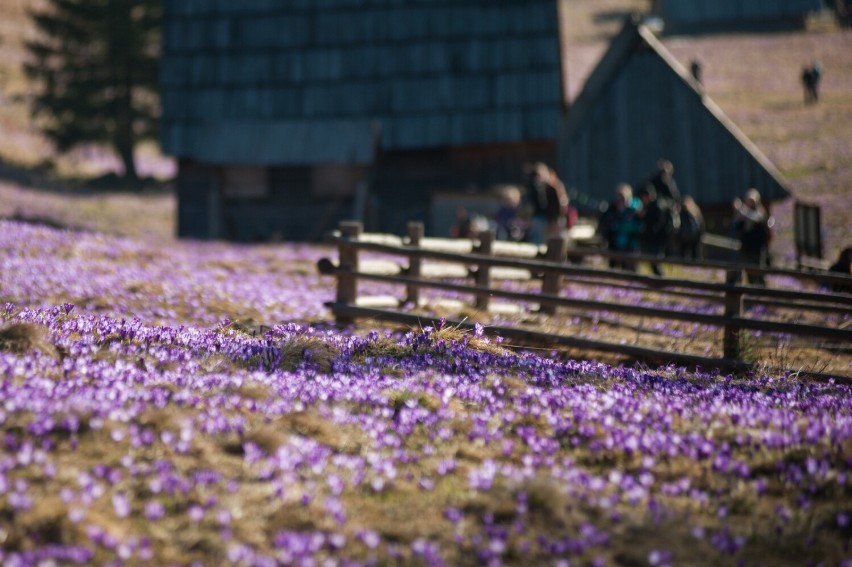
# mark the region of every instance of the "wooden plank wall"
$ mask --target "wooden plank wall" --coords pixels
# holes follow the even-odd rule
[[[560,173],[568,186],[573,187],[597,200],[610,201],[617,182],[627,182],[637,187],[652,174],[660,157],[671,160],[675,167],[675,178],[682,193],[690,195],[702,206],[726,205],[750,187],[756,187],[767,201],[786,196],[786,191],[707,106],[708,102],[685,82],[664,60],[651,50],[639,50],[634,52],[625,60],[615,76],[598,95],[592,108],[582,117],[581,126],[565,140],[560,151]]]

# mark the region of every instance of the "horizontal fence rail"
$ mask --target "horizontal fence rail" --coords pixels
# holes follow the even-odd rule
[[[561,308],[691,322],[723,329],[723,359],[556,334],[511,327],[489,327],[506,337],[607,351],[645,358],[676,360],[690,364],[737,368],[746,365],[740,359],[741,331],[746,330],[830,340],[845,348],[852,346],[852,328],[761,319],[744,314],[745,305],[762,305],[805,312],[829,312],[852,318],[852,294],[763,287],[680,278],[671,278],[589,267],[575,263],[578,256],[626,257],[633,261],[674,263],[710,270],[722,270],[729,282],[744,269],[823,285],[852,284],[852,277],[806,273],[785,269],[759,268],[724,262],[700,262],[608,253],[602,250],[569,248],[565,238],[550,239],[546,246],[495,241],[493,232],[482,232],[477,240],[424,239],[422,223],[410,223],[406,239],[392,235],[363,234],[361,224],[348,221],[326,239],[338,247],[338,260],[323,258],[317,263],[320,273],[337,277],[337,299],[329,305],[340,324],[366,317],[412,324],[431,320],[405,311],[408,306],[420,304],[421,290],[428,289],[471,295],[475,309],[488,310],[495,298],[538,306],[540,313],[555,314]],[[564,297],[560,292],[567,285],[602,286],[663,294],[667,301],[684,297],[718,306],[715,314],[670,307],[663,308],[610,301]],[[405,288],[405,298],[389,301],[386,310],[369,304],[369,299],[358,296],[358,280],[396,284]],[[537,282],[538,290],[511,291],[492,285],[498,279]],[[385,256],[381,259],[358,257],[362,251]],[[406,264],[385,257],[405,258]],[[465,328],[463,321],[454,323]]]

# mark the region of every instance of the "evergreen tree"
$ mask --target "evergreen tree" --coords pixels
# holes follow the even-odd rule
[[[155,137],[159,104],[157,93],[160,40],[161,0],[46,0],[44,8],[29,12],[38,33],[37,39],[27,43],[30,59],[24,69],[37,86],[31,105],[31,113],[47,136],[53,141],[59,151],[64,152],[81,143],[106,143],[117,152],[125,166],[125,178],[137,179],[133,150],[137,142]]]

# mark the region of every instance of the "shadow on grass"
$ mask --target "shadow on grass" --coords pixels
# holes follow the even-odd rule
[[[680,35],[699,36],[706,35],[750,33],[762,34],[783,33],[808,29],[812,26],[810,17],[806,14],[788,16],[738,19],[732,18],[714,20],[710,18],[703,20],[699,23],[671,22],[661,30],[661,35]],[[593,18],[594,24],[609,24],[615,22],[622,22],[635,14],[646,17],[654,17],[653,13],[644,14],[635,10],[603,10],[594,14]],[[602,34],[600,39],[606,39],[610,36]],[[658,16],[664,17],[662,13]]]
[[[748,33],[765,35],[776,34],[781,34],[808,29],[805,17],[787,17],[789,18],[765,19],[757,19],[708,21],[697,24],[683,23],[678,24],[669,22],[660,35],[667,36],[673,35],[697,37],[713,35],[738,34]]]
[[[619,24],[623,25],[630,17],[637,13],[635,10],[606,10],[595,13],[591,18],[595,25]],[[613,34],[603,29],[596,29],[596,31],[588,36],[589,40],[608,44],[613,39]]]
[[[14,214],[7,216],[0,215],[0,220],[7,220],[26,224],[42,226],[59,230],[83,233],[91,233],[92,230],[83,226],[60,222],[53,218],[40,215],[24,215],[16,211]]]
[[[637,12],[630,10],[604,10],[594,14],[593,21],[597,24],[602,24],[616,22],[624,22],[629,17]]]
[[[55,171],[55,167],[51,160],[45,160],[34,166],[25,166],[0,159],[0,180],[14,183],[34,190],[66,194],[71,193],[82,195],[113,193],[154,194],[170,192],[173,188],[173,179],[164,180],[152,177],[142,177],[135,179],[124,178],[112,172],[93,177],[60,176]]]

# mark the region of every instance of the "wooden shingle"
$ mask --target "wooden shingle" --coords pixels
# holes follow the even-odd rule
[[[502,0],[498,3],[482,0],[296,0],[283,3],[270,0],[190,0],[166,5],[162,78],[165,129],[185,134],[163,137],[167,152],[182,158],[223,153],[229,141],[213,141],[197,133],[206,128],[204,121],[229,123],[283,120],[289,127],[269,132],[307,133],[320,139],[329,119],[356,122],[378,120],[382,125],[382,149],[423,148],[521,142],[523,136],[555,140],[562,108],[558,25],[556,0]],[[296,138],[279,142],[281,159],[304,154]],[[205,100],[191,113],[188,109],[195,97]],[[234,145],[251,142],[247,139],[231,138]],[[325,145],[334,148],[338,138]]]

